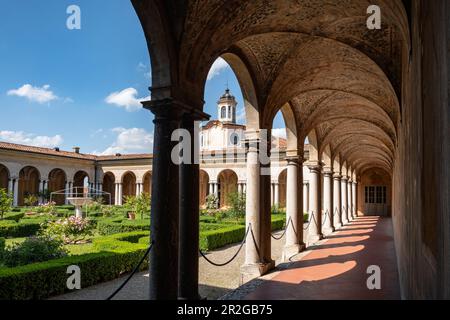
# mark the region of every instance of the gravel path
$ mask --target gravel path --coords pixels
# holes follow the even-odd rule
[[[216,267],[211,265],[202,257],[199,258],[199,292],[201,296],[211,300],[217,299],[231,292],[239,287],[240,277],[240,267],[244,261],[245,248],[243,248],[236,259],[228,265],[223,267]],[[93,286],[74,292],[51,298],[53,300],[105,300],[124,280],[126,276],[114,280]],[[148,272],[143,272],[135,275],[120,293],[116,295],[115,299],[120,300],[148,300],[148,287],[149,283]],[[236,244],[212,251],[207,256],[210,260],[220,263],[224,262],[231,258],[239,248],[239,244]],[[272,239],[272,257],[278,266],[280,262],[285,238],[277,241]],[[278,237],[283,232],[277,232],[273,234]]]

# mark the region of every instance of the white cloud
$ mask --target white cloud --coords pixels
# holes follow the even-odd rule
[[[153,135],[142,128],[115,128],[111,130],[118,135],[117,136],[116,139],[112,145],[102,152],[98,152],[94,151],[93,153],[99,155],[113,155],[117,153],[123,154],[144,153],[152,153],[153,149]]]
[[[287,139],[287,135],[286,130],[285,128],[280,128],[276,129],[272,129],[272,136],[279,138]]]
[[[219,75],[224,70],[230,67],[226,61],[222,58],[219,57],[213,64],[208,74],[207,79],[208,80],[210,80]]]
[[[50,85],[45,85],[42,87],[35,87],[29,84],[26,84],[21,87],[17,89],[8,90],[7,95],[11,96],[15,96],[24,97],[33,102],[37,102],[41,104],[52,101],[59,98],[50,90]]]
[[[141,101],[149,100],[151,97],[137,98],[138,93],[135,88],[130,87],[125,89],[121,91],[111,93],[108,97],[105,98],[105,102],[109,104],[113,104],[120,107],[125,108],[129,112],[140,110],[142,107]]]
[[[0,131],[0,140],[12,143],[21,144],[40,147],[53,148],[61,145],[63,141],[62,135],[48,136],[39,136],[34,134],[28,133],[21,131]]]

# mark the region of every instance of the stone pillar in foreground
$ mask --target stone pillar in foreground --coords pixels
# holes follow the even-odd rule
[[[309,198],[310,208],[309,217],[310,215],[311,224],[309,225],[308,236],[308,243],[311,244],[323,239],[322,228],[322,223],[321,186],[321,170],[322,168],[320,164],[308,165],[311,174]]]
[[[180,165],[180,202],[179,217],[180,221],[179,234],[179,279],[178,298],[181,300],[200,300],[198,289],[199,261],[199,197],[199,153],[198,131],[195,126],[198,122],[194,120],[205,120],[210,119],[208,115],[202,113],[200,114],[189,114],[184,116],[181,123],[181,128],[189,132],[191,139],[189,149],[182,152],[190,153],[190,157],[186,157]]]
[[[179,166],[171,158],[171,154],[179,141],[170,141],[174,130],[179,129],[181,118],[185,110],[183,105],[171,99],[143,101],[144,108],[151,110],[155,115],[153,162],[152,183],[151,224],[151,241],[153,241],[153,247],[150,253],[149,286],[151,300],[176,300],[178,296],[179,226]]]
[[[302,193],[303,179],[302,163],[297,156],[287,158],[287,173],[286,196],[286,241],[283,253],[283,262],[302,251],[304,247],[303,238],[303,218],[302,203],[303,191]]]
[[[347,210],[348,206],[348,196],[347,185],[348,179],[346,176],[342,176],[341,181],[341,192],[342,212],[342,221],[343,225],[345,225],[349,223],[348,212]]]
[[[333,177],[334,185],[333,194],[334,209],[333,207],[334,227],[338,228],[342,227],[342,212],[341,191],[341,175],[336,173]]]
[[[323,217],[324,221],[323,222],[324,226],[323,227],[323,233],[326,235],[334,232],[335,231],[333,215],[334,208],[333,201],[334,190],[333,183],[333,171],[327,168],[324,172],[323,182],[324,182],[323,190],[324,208],[323,213],[324,211]]]
[[[303,182],[303,211],[304,213],[308,213],[309,211],[309,182]],[[303,168],[301,168],[302,173],[303,175]]]
[[[245,251],[245,262],[241,269],[241,283],[243,283],[260,276],[267,272],[272,265],[264,263],[261,242],[261,196],[260,192],[261,168],[259,156],[259,149],[260,141],[257,132],[251,132],[249,137],[246,142],[247,154],[247,172],[246,195],[246,230],[251,229],[246,238]]]

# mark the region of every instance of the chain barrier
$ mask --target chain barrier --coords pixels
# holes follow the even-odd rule
[[[145,259],[149,254],[153,247],[154,243],[154,241],[152,241],[152,243],[146,251],[145,253],[138,264],[137,264],[132,272],[124,282],[105,300],[110,300],[116,296],[125,286],[131,279],[139,270],[142,264],[145,260]]]
[[[315,221],[315,215],[313,210],[310,215],[308,223],[306,227],[303,227],[304,230],[308,230],[313,220]]]
[[[291,217],[290,216],[283,232],[281,236],[277,237],[275,237],[271,232],[271,237],[275,240],[277,241],[282,239],[286,234],[290,224],[293,224]],[[295,232],[295,230],[294,226],[292,226],[294,230]]]
[[[245,234],[244,238],[241,243],[239,248],[236,253],[235,253],[231,259],[224,263],[217,263],[212,261],[208,258],[207,258],[206,254],[201,251],[203,250],[199,250],[200,253],[203,258],[209,263],[214,266],[218,267],[222,267],[227,265],[234,261],[242,249],[244,245],[246,242],[247,237],[251,229],[251,225],[250,223]],[[254,238],[255,244],[256,242]]]

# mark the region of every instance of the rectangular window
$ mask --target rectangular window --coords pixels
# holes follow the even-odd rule
[[[387,187],[385,186],[366,186],[365,189],[365,203],[368,204],[386,204],[387,202],[387,195],[386,197],[387,191]]]

